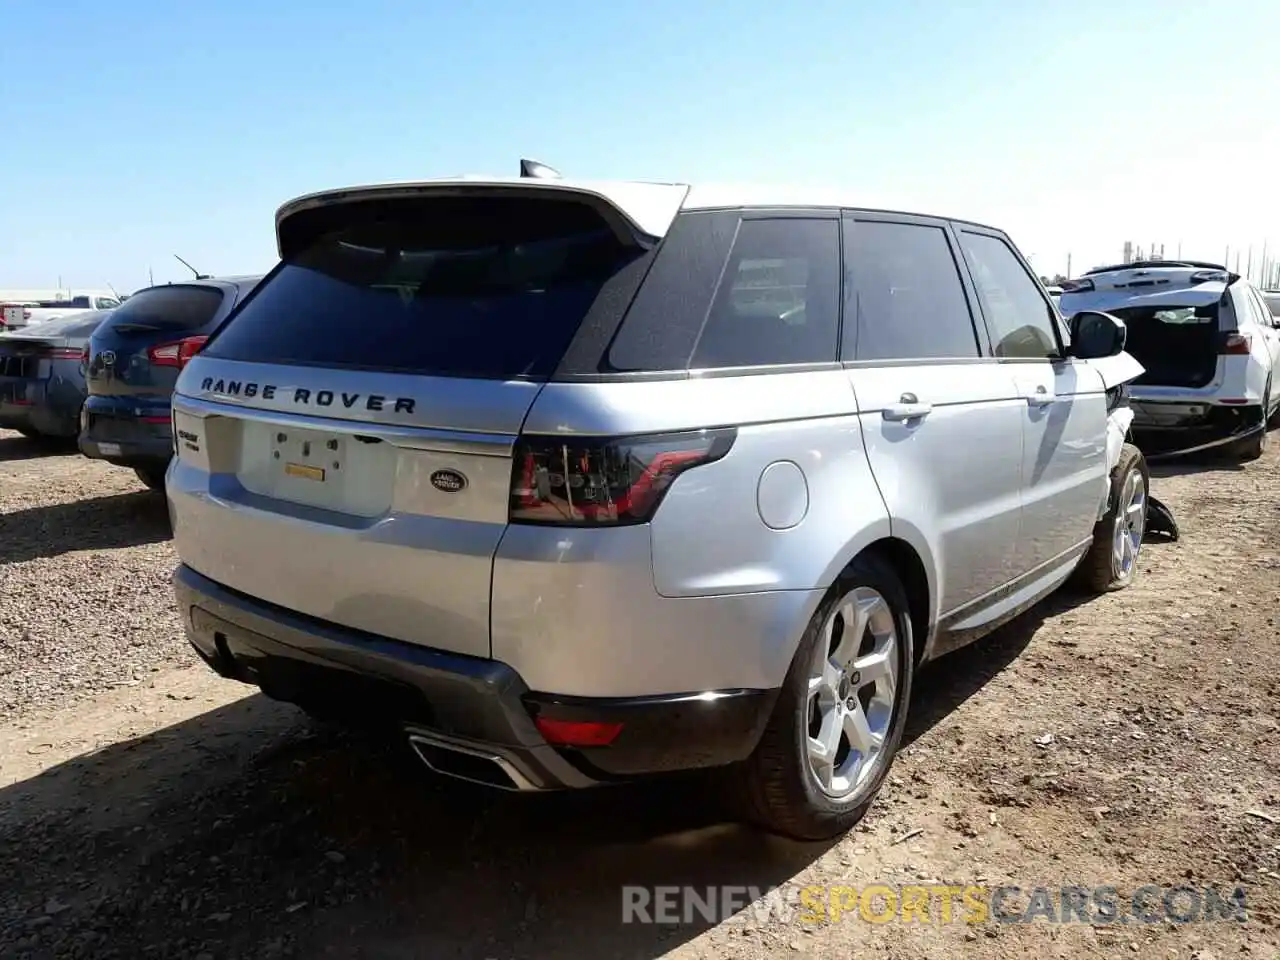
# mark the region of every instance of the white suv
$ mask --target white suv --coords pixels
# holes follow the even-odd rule
[[[1060,304],[1062,311],[1102,310],[1121,318],[1128,328],[1127,349],[1146,369],[1128,390],[1134,411],[1133,432],[1150,457],[1226,446],[1242,459],[1257,459],[1267,446],[1267,426],[1280,404],[1280,328],[1263,295],[1252,284],[1218,264],[1183,261],[1143,261],[1094,269],[1067,284]]]
[[[681,769],[723,767],[758,822],[796,837],[829,837],[851,826],[876,794],[899,742],[917,666],[992,630],[1077,574],[1095,589],[1121,588],[1135,576],[1146,516],[1148,476],[1142,454],[1124,442],[1122,383],[1141,369],[1123,353],[1124,325],[1101,313],[1073,317],[1070,345],[1050,297],[1000,230],[945,218],[876,211],[811,193],[753,193],[653,183],[523,178],[389,184],[314,194],[286,204],[276,217],[280,262],[182,371],[173,400],[175,453],[166,482],[179,556],[176,592],[192,645],[212,668],[322,716],[384,722],[438,772],[515,790],[581,787]]]

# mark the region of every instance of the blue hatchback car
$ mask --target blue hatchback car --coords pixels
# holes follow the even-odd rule
[[[166,469],[172,454],[171,397],[180,370],[212,333],[258,284],[262,276],[211,278],[144,288],[126,300],[94,332],[88,344],[85,380],[88,392],[80,417],[79,449],[88,457],[134,469],[142,483],[153,489],[163,489]]]

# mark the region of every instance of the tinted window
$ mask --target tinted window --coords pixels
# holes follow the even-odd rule
[[[592,209],[583,204],[539,198],[448,197],[369,202],[329,208],[330,221],[290,235],[294,250],[210,343],[206,354],[229,359],[486,378],[549,378],[606,282],[640,252],[623,244]]]
[[[110,309],[119,305],[119,301],[112,298],[101,297],[96,298],[95,307],[97,309]]]
[[[1056,315],[1037,284],[1007,244],[1001,238],[961,231],[961,246],[979,296],[990,332],[996,356],[1012,358],[1045,358],[1059,355],[1059,349],[1054,334]]]
[[[90,298],[87,296],[78,296],[63,300],[47,300],[39,301],[38,307],[43,308],[61,309],[66,308],[82,308],[86,309],[90,307]]]
[[[223,299],[222,291],[214,287],[174,285],[145,289],[135,294],[113,311],[110,322],[112,328],[152,329],[157,330],[191,330],[202,327],[211,321],[218,311]]]
[[[836,361],[837,357],[839,281],[839,222],[833,219],[780,218],[742,221],[690,365],[692,369]]]
[[[1273,313],[1269,305],[1263,295],[1255,289],[1250,288],[1250,294],[1252,298],[1257,322],[1264,327],[1270,327],[1275,325],[1275,321]]]
[[[872,221],[850,222],[845,251],[851,285],[846,316],[857,318],[856,350],[844,354],[863,360],[910,358],[978,357],[978,342],[959,271],[944,230],[933,226]]]
[[[1262,296],[1271,314],[1276,318],[1280,318],[1280,293],[1265,293]]]

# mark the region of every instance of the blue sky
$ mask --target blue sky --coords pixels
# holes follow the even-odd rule
[[[535,156],[573,175],[708,181],[785,181],[844,186],[873,202],[981,219],[1006,227],[1043,273],[1117,258],[1124,239],[1166,242],[1166,252],[1220,258],[1227,243],[1280,255],[1280,4],[1263,0],[1139,0],[883,2],[550,2],[255,3],[233,0],[188,7],[176,3],[0,0],[4,50],[0,84],[0,287],[113,286],[123,290],[188,275],[172,254],[214,273],[266,270],[274,261],[273,211],[283,200],[310,190],[359,182],[471,173],[514,173],[519,156]]]

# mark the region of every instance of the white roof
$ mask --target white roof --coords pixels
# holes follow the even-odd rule
[[[782,184],[712,184],[696,185],[639,181],[504,177],[466,175],[431,180],[387,182],[321,191],[296,198],[282,205],[276,213],[277,228],[283,218],[300,210],[348,199],[353,195],[369,193],[424,192],[436,187],[445,188],[465,183],[498,187],[512,187],[586,194],[605,199],[624,214],[644,233],[653,237],[663,237],[678,211],[749,207],[788,207],[873,209],[909,212],[913,209],[899,198],[875,197],[841,188]],[[917,214],[942,217],[947,215],[916,210]]]

